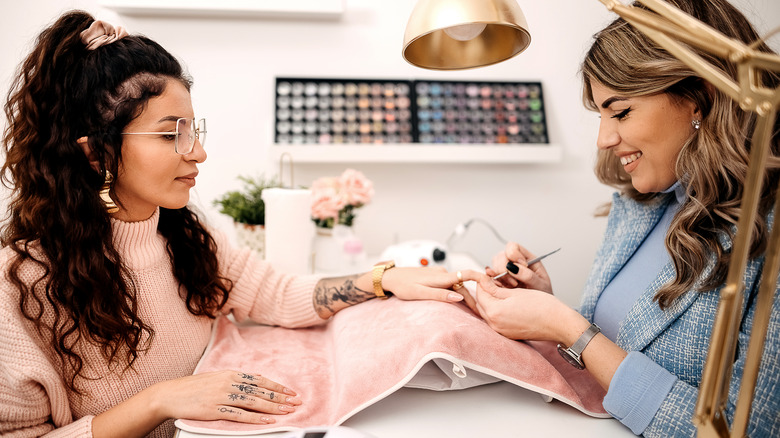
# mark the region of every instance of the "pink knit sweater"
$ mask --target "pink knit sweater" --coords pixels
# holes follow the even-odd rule
[[[178,292],[178,284],[173,274],[171,262],[166,252],[165,241],[156,231],[159,219],[159,210],[149,220],[131,223],[112,221],[116,245],[138,291],[138,304],[141,318],[154,329],[155,336],[150,349],[140,355],[130,370],[108,365],[100,352],[100,347],[85,341],[76,346],[84,361],[84,372],[89,378],[79,378],[76,382],[83,394],[76,394],[66,389],[61,369],[48,335],[41,336],[19,310],[19,290],[8,281],[4,271],[0,278],[0,435],[18,437],[48,436],[61,437],[91,436],[91,422],[93,417],[155,383],[192,374],[209,340],[213,319],[191,315]],[[293,327],[309,326],[323,322],[314,311],[311,296],[317,277],[296,277],[275,272],[269,264],[256,259],[248,249],[234,250],[227,245],[224,237],[214,233],[220,249],[218,254],[223,275],[233,280],[234,286],[223,312],[232,313],[239,322],[248,319],[261,323]],[[40,276],[40,269],[29,264],[22,267],[20,278],[31,282]],[[156,428],[151,437],[171,437],[175,429],[171,420]],[[0,253],[0,263],[5,267],[14,253],[5,247]],[[47,322],[53,319],[52,309],[47,309],[43,317]]]

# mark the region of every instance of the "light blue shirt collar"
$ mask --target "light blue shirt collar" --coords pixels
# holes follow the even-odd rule
[[[668,188],[662,191],[662,193],[669,193],[674,192],[676,199],[677,203],[682,204],[686,196],[685,189],[679,180],[672,185]]]

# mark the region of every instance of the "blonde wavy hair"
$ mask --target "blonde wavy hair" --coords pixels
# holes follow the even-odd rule
[[[725,281],[731,254],[719,244],[719,237],[734,238],[735,226],[739,215],[750,151],[750,139],[756,124],[755,114],[740,110],[738,104],[702,79],[692,70],[622,19],[617,19],[598,33],[582,64],[583,100],[587,108],[598,111],[592,95],[591,82],[596,82],[627,97],[667,94],[675,101],[692,101],[702,113],[701,127],[685,143],[677,159],[675,172],[686,191],[687,198],[675,216],[666,236],[665,244],[676,269],[676,278],[661,288],[654,297],[661,307],[666,308],[678,297],[690,290],[706,291],[717,287]],[[726,35],[746,43],[757,41],[759,37],[744,15],[724,0],[669,0],[668,2]],[[751,246],[751,258],[759,256],[765,249],[768,236],[767,216],[774,202],[778,184],[780,123],[776,119],[772,139],[772,149],[761,196],[760,209]],[[641,202],[646,202],[666,194],[655,193],[641,194],[632,186],[631,179],[612,152],[599,150],[595,174],[602,183],[615,187],[624,195]],[[732,78],[737,78],[736,66],[693,48],[702,57]],[[765,74],[761,79],[768,88],[777,88],[780,80],[777,74]],[[716,259],[715,267],[703,283],[696,283],[714,254]],[[772,52],[763,42],[757,49]],[[635,7],[646,9],[642,4],[634,3]]]

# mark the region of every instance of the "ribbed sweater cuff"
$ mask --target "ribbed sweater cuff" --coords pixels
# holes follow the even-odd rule
[[[678,378],[640,352],[630,352],[617,369],[613,377],[608,391],[603,401],[603,406],[608,413],[631,429],[633,433],[639,435],[646,429]]]
[[[43,438],[92,438],[92,421],[94,416],[89,416],[85,416],[67,425],[54,430],[51,432],[43,436]]]

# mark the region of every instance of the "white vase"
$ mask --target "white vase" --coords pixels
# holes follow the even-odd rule
[[[333,229],[317,227],[313,243],[314,263],[315,271],[323,273],[340,274],[351,274],[366,269],[362,265],[366,257],[361,242],[354,233],[352,227],[341,225],[335,225]]]
[[[248,247],[257,253],[260,259],[264,259],[265,255],[265,227],[262,225],[254,225],[236,222],[234,222],[236,230],[236,235],[237,241],[240,246]]]

